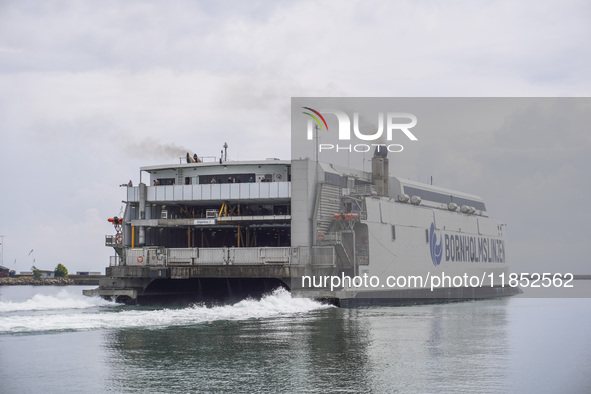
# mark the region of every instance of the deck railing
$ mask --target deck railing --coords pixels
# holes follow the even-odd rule
[[[256,247],[254,248],[156,248],[132,249],[127,250],[126,261],[126,265],[142,266],[165,265],[252,265],[279,264],[289,264],[291,259],[291,247]]]
[[[167,201],[217,200],[283,198],[287,199],[291,197],[291,182],[262,182],[258,183],[241,183],[219,184],[177,185],[147,186],[146,200],[150,202]],[[127,201],[132,202],[139,202],[139,187],[127,187]]]

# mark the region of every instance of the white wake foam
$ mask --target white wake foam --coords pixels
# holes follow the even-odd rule
[[[233,305],[212,307],[196,306],[179,309],[144,310],[138,309],[104,309],[90,312],[61,314],[32,314],[12,316],[7,316],[0,319],[0,333],[15,333],[49,331],[70,331],[102,329],[131,328],[161,328],[171,326],[181,326],[221,320],[244,320],[256,318],[269,318],[279,316],[303,314],[318,309],[331,307],[306,298],[292,298],[290,293],[283,289],[277,289],[271,294],[264,297],[260,300],[245,300]]]
[[[71,294],[65,289],[61,289],[57,295],[50,295],[36,294],[31,298],[25,301],[19,302],[14,302],[10,301],[0,302],[0,312],[38,311],[42,311],[68,309],[79,309],[90,308],[100,306],[114,305],[115,304],[97,297],[87,297],[80,294]]]

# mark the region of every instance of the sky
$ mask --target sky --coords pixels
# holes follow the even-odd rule
[[[139,181],[139,167],[177,162],[187,151],[214,157],[227,141],[229,160],[290,158],[290,97],[589,97],[591,90],[591,52],[589,48],[591,5],[588,1],[282,1],[100,1],[0,1],[0,233],[3,237],[3,265],[20,272],[31,268],[52,269],[60,262],[71,271],[104,271],[114,250],[104,246],[104,236],[114,232],[107,219],[121,212],[125,191],[119,184]],[[590,273],[587,235],[591,212],[586,198],[590,195],[591,141],[587,127],[563,130],[561,122],[550,120],[550,126],[535,131],[525,127],[517,134],[506,124],[519,124],[518,116],[478,134],[459,134],[460,147],[437,140],[442,149],[434,150],[434,140],[421,145],[425,160],[395,168],[412,179],[426,181],[431,175],[444,186],[483,196],[492,215],[508,224],[507,252],[514,272],[532,271]],[[589,111],[579,110],[580,119],[589,119]],[[495,147],[484,156],[483,146]]]

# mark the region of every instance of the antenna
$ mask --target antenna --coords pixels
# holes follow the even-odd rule
[[[223,146],[224,150],[224,161],[227,161],[227,151],[228,145],[226,141]]]
[[[318,157],[318,145],[319,133],[319,129],[318,125],[315,124],[314,127],[316,144],[315,151],[316,162],[318,162],[319,158]]]

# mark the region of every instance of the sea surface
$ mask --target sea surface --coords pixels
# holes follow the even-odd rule
[[[285,290],[277,290],[260,300],[248,300],[229,306],[207,307],[198,305],[184,308],[125,306],[81,295],[82,286],[56,287],[0,286],[0,393],[146,393],[237,392],[380,393],[476,393],[591,393],[591,298],[530,298],[519,296],[511,298],[428,305],[339,309],[310,300],[293,298]]]

